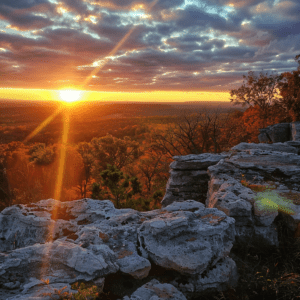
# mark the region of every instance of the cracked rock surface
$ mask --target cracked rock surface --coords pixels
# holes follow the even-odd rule
[[[17,205],[4,209],[0,214],[0,299],[29,299],[33,297],[42,297],[43,292],[66,286],[70,290],[71,284],[78,281],[93,282],[116,273],[138,281],[147,279],[152,266],[156,265],[174,272],[179,279],[173,285],[169,284],[151,283],[146,289],[149,293],[149,286],[156,291],[160,289],[173,296],[169,299],[186,299],[185,293],[189,297],[207,288],[226,289],[227,285],[237,281],[236,265],[228,256],[235,238],[235,220],[216,208],[205,208],[204,204],[195,201],[175,202],[162,209],[146,212],[139,212],[132,209],[116,209],[111,201],[86,199],[65,202],[50,199],[27,205]],[[182,275],[189,281],[187,285],[179,282]],[[151,299],[157,296],[151,294]]]

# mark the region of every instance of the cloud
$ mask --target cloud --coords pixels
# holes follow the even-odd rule
[[[194,5],[189,5],[185,9],[178,12],[179,17],[176,21],[176,25],[179,27],[183,28],[187,28],[192,26],[195,27],[208,28],[206,27],[221,28],[225,26],[226,26],[226,19],[217,15],[218,14],[212,14],[204,12],[203,10]]]
[[[46,3],[48,3],[48,0],[1,0],[1,6],[5,6],[17,9],[31,8],[38,5]]]
[[[296,35],[290,35],[283,39],[277,40],[277,39],[270,41],[270,43],[263,47],[258,49],[256,53],[256,56],[262,56],[279,55],[286,54],[290,53],[288,57],[291,59],[293,58],[293,53],[298,52],[300,53],[300,34]]]
[[[76,14],[77,15],[85,16],[90,14],[90,12],[88,9],[87,2],[85,2],[81,0],[62,0],[61,2],[60,0],[60,5],[67,9],[68,11]]]
[[[300,51],[300,23],[299,19],[300,5],[298,0],[265,1],[261,0],[214,0],[190,1],[187,5],[184,0],[160,0],[156,2],[149,0],[61,0],[56,3],[44,0],[2,0],[0,4],[0,22],[3,28],[0,32],[0,50],[1,86],[22,87],[59,88],[65,84],[81,85],[97,66],[102,66],[87,88],[112,91],[119,90],[137,91],[150,90],[227,90],[240,84],[243,75],[250,70],[256,71],[276,69],[280,72],[292,70],[298,65],[292,60]],[[112,57],[106,58],[127,34],[128,36]],[[155,3],[152,10],[146,8]]]
[[[53,24],[53,21],[52,21],[46,17],[43,17],[34,15],[30,12],[25,12],[25,13],[19,10],[16,10],[10,7],[6,6],[0,5],[0,18],[11,23],[10,27],[14,27],[18,30],[26,30],[39,29]]]
[[[137,7],[144,8],[149,7],[150,5],[155,3],[155,7],[154,5],[153,9],[156,10],[168,9],[179,6],[184,4],[186,2],[183,0],[161,0],[157,1],[151,0],[139,0],[141,1],[133,0],[108,0],[110,1],[104,0],[89,0],[89,2],[105,8],[120,10],[129,10],[133,8],[139,8]]]
[[[9,27],[20,31],[35,30],[43,28],[49,26],[53,24],[53,21],[49,18],[55,16],[55,6],[51,3],[45,0],[19,0],[9,1],[5,0],[0,2],[0,19],[4,20],[9,23]]]
[[[203,50],[205,51],[210,50],[214,48],[220,48],[224,47],[225,43],[225,41],[220,39],[211,39],[207,36],[201,36],[198,34],[189,33],[178,37],[169,38],[165,40],[165,44],[171,48],[175,48],[179,51],[187,52],[188,51],[199,51]]]

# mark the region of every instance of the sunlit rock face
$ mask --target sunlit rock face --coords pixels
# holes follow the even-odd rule
[[[205,208],[204,204],[195,201],[175,202],[163,209],[146,212],[139,212],[132,209],[116,209],[111,201],[86,199],[64,202],[48,199],[29,205],[18,205],[4,209],[0,215],[0,299],[32,299],[64,285],[70,291],[72,283],[82,280],[96,282],[103,277],[105,289],[105,277],[115,275],[127,277],[139,287],[144,285],[154,265],[173,272],[168,285],[160,284],[157,280],[142,289],[147,295],[160,290],[165,292],[173,299],[184,299],[199,295],[207,289],[218,290],[227,289],[227,284],[236,285],[238,276],[235,263],[228,257],[235,238],[235,220],[216,208]],[[141,290],[136,290],[138,296]],[[135,297],[128,294],[127,297]]]
[[[175,161],[170,166],[170,177],[162,204],[169,203],[173,201],[182,201],[187,198],[199,201],[199,197],[193,198],[193,194],[186,192],[192,189],[194,194],[200,193],[205,187],[198,187],[194,174],[207,171],[209,178],[206,182],[201,182],[202,186],[208,184],[205,204],[207,208],[216,208],[222,211],[227,215],[235,219],[235,227],[236,235],[235,246],[252,241],[253,244],[271,246],[278,246],[278,235],[276,221],[279,214],[285,221],[287,226],[293,231],[295,236],[300,236],[300,158],[299,154],[300,141],[288,141],[270,144],[241,143],[232,148],[231,151],[218,154],[205,154],[174,157]],[[278,210],[259,210],[256,203],[258,192],[262,192],[267,187],[271,187],[277,195],[293,201],[292,208],[293,214],[288,214]],[[178,190],[178,194],[174,193],[175,185]],[[180,178],[182,178],[182,188],[180,189]]]

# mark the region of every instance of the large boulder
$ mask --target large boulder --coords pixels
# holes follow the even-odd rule
[[[259,143],[271,143],[272,141],[271,137],[269,135],[269,130],[266,128],[262,128],[264,129],[259,129],[260,134],[258,136]]]
[[[226,217],[226,214],[216,209],[205,209],[203,203],[195,212],[185,211],[172,211],[172,205],[168,206],[165,213],[160,215],[155,218],[145,222],[138,230],[140,249],[144,257],[148,259],[150,258],[154,263],[167,269],[171,269],[185,275],[189,275],[202,274],[210,264],[215,266],[216,262],[229,255],[231,249],[233,244],[235,234],[234,223],[234,219]],[[180,246],[186,242],[186,247]]]
[[[19,205],[6,208],[0,214],[0,299],[42,299],[49,291],[64,287],[70,291],[73,283],[79,281],[96,282],[114,274],[128,278],[133,282],[147,279],[153,265],[173,271],[173,276],[170,281],[180,282],[183,275],[189,286],[182,284],[176,287],[180,292],[168,286],[167,290],[174,291],[175,299],[185,299],[181,293],[191,296],[200,294],[207,289],[223,290],[227,288],[226,282],[229,284],[236,283],[238,277],[235,263],[231,262],[228,257],[235,238],[235,220],[215,208],[207,210],[203,204],[195,201],[175,202],[162,209],[146,212],[139,212],[132,209],[116,209],[111,201],[86,199],[64,202],[48,199],[29,205]]]
[[[258,139],[260,143],[274,143],[292,141],[300,141],[300,121],[296,121],[298,122],[286,123],[280,123],[273,125],[271,125],[265,128],[261,129],[259,129],[260,133],[258,136]]]
[[[283,142],[289,141],[291,138],[291,130],[290,123],[281,123],[273,125],[272,125],[260,130],[260,134],[258,137],[260,143],[268,142],[270,141],[274,143]]]

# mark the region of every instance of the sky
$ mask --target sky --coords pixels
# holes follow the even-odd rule
[[[247,75],[248,71],[278,73],[295,70],[298,65],[293,58],[300,53],[300,0],[294,0],[115,0],[0,0],[0,98],[38,98],[49,99],[57,97],[57,90],[71,88],[89,91],[86,95],[86,99],[124,99],[185,101],[206,100],[229,100],[229,91],[243,85],[243,75]]]

